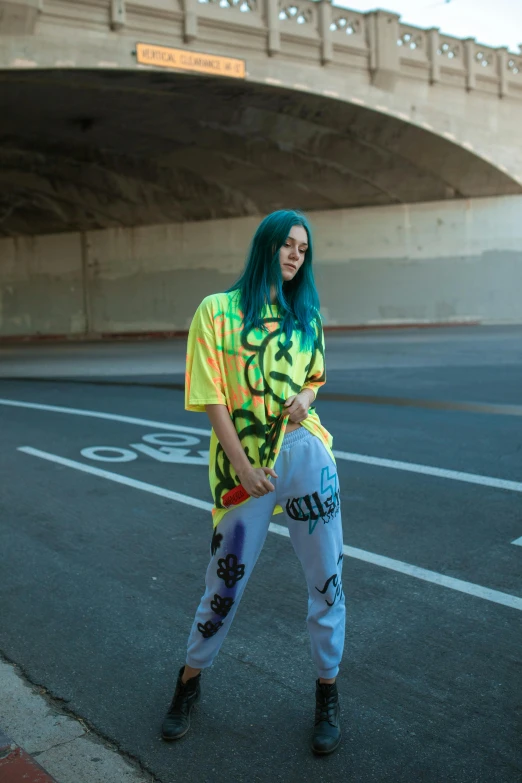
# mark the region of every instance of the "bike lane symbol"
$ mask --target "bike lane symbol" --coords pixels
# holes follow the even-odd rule
[[[128,448],[108,446],[99,446],[87,447],[81,450],[82,456],[88,459],[103,462],[121,463],[134,461],[142,454],[163,463],[195,465],[209,465],[209,451],[197,449],[195,453],[199,456],[191,456],[194,447],[202,442],[199,438],[185,434],[168,432],[169,433],[154,433],[143,436],[141,443],[131,443]]]

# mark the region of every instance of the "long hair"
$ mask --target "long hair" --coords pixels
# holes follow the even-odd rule
[[[270,304],[271,286],[276,288],[278,303],[283,317],[281,330],[288,341],[296,328],[300,333],[302,349],[311,349],[316,338],[320,304],[312,269],[313,248],[311,230],[306,218],[302,213],[292,210],[278,210],[268,215],[260,224],[256,231],[251,244],[244,269],[238,280],[229,288],[227,292],[238,291],[240,296],[240,306],[243,313],[243,336],[255,328],[263,329],[262,314],[265,305]],[[291,281],[283,281],[279,258],[279,251],[286,241],[292,227],[298,225],[305,229],[308,239],[308,246],[303,264]]]

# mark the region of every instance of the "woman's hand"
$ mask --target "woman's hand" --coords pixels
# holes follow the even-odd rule
[[[308,417],[308,411],[311,404],[316,397],[311,389],[305,389],[299,393],[288,398],[284,404],[287,413],[289,413],[289,420],[294,423],[299,423]]]
[[[257,498],[267,494],[275,489],[267,476],[271,476],[277,479],[277,475],[273,469],[265,467],[261,468],[254,468],[252,466],[238,473],[242,486],[251,497]]]

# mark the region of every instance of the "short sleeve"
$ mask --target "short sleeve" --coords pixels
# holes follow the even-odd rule
[[[185,409],[190,411],[205,412],[205,406],[209,404],[227,404],[222,372],[222,364],[213,327],[213,322],[211,310],[205,299],[196,312],[190,327],[187,345],[186,370],[185,377]]]
[[[312,389],[316,398],[319,388],[326,383],[325,362],[325,357],[324,334],[322,324],[318,318],[317,323],[317,333],[310,364],[308,368],[306,380],[301,390]]]

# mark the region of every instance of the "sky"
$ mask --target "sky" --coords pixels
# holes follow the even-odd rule
[[[519,46],[522,42],[522,0],[456,0],[383,0],[334,0],[334,5],[347,7],[353,10],[366,11],[382,8],[400,14],[403,22],[424,28],[439,27],[443,33],[461,38],[474,37],[480,43],[495,47],[508,46],[511,52],[519,52]]]

